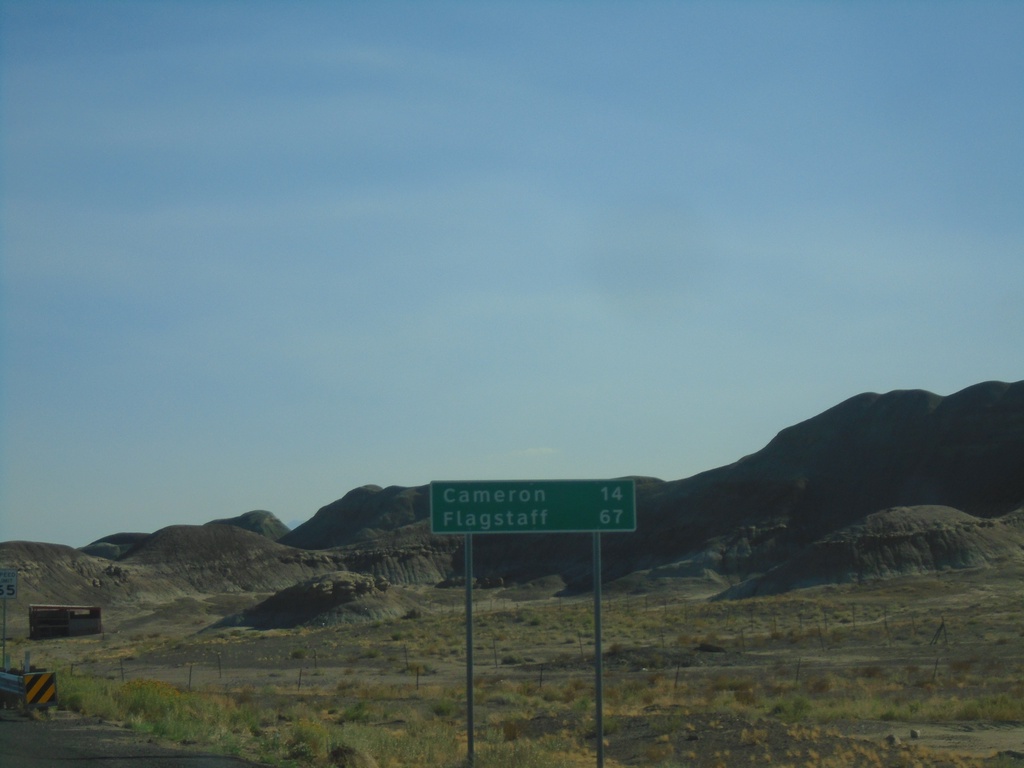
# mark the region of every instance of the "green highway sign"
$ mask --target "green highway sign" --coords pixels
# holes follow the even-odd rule
[[[460,481],[432,482],[430,486],[431,532],[437,534],[588,532],[630,532],[636,530],[635,484],[632,479],[608,480],[494,481]]]

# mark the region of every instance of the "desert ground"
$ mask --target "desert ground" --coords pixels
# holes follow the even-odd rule
[[[604,764],[608,766],[1024,766],[1024,574],[1019,566],[954,571],[844,586],[816,587],[777,596],[736,601],[707,600],[722,585],[638,575],[606,586],[602,603],[604,677]],[[7,652],[18,662],[27,650],[35,667],[59,670],[61,707],[129,726],[141,737],[165,744],[200,745],[271,765],[461,766],[467,759],[464,588],[391,587],[388,598],[412,607],[398,618],[341,617],[330,625],[258,630],[245,626],[240,613],[260,597],[248,595],[197,595],[158,606],[126,606],[106,612],[103,635],[30,642],[20,617],[9,618]],[[474,754],[478,766],[596,765],[593,597],[562,594],[554,579],[514,588],[474,589]],[[114,701],[133,688],[178,701],[209,702],[222,712],[246,713],[207,728],[184,733],[146,721],[158,717],[141,706],[106,710],[90,691],[104,685]],[[191,720],[207,717],[195,702]]]

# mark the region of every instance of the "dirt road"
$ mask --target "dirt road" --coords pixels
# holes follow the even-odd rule
[[[260,768],[258,764],[231,757],[218,756],[185,748],[167,748],[146,741],[128,730],[61,711],[40,720],[31,719],[16,710],[0,710],[0,753],[3,765],[21,768],[54,768],[68,765],[70,761],[85,761],[103,768],[232,768]]]

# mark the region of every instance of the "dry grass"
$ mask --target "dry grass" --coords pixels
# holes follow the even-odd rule
[[[609,598],[605,608],[605,731],[609,765],[976,765],[981,760],[908,745],[897,747],[852,738],[855,726],[828,732],[826,723],[1024,722],[1021,606],[1013,579],[1004,584],[943,578],[939,583],[918,579],[860,588],[826,589],[735,603],[702,603],[668,591]],[[61,695],[63,705],[124,722],[158,737],[218,744],[227,751],[281,764],[329,765],[332,750],[344,745],[367,752],[381,765],[456,766],[465,755],[464,627],[461,612],[430,594],[414,617],[362,625],[260,632],[231,629],[172,636],[152,633],[56,641],[30,646],[37,664],[51,654],[63,667]],[[484,596],[473,624],[478,766],[532,766],[592,764],[594,716],[592,605],[589,598],[534,601],[525,605]],[[724,652],[696,652],[701,643]]]

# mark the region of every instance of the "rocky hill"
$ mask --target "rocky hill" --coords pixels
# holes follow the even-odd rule
[[[222,525],[235,527],[261,535],[273,541],[277,541],[287,534],[290,529],[274,515],[270,512],[262,510],[254,510],[235,517],[213,520],[206,524],[207,526]],[[134,532],[136,533],[116,533],[101,538],[81,548],[81,552],[99,557],[116,560],[141,545],[154,534]]]
[[[603,535],[605,580],[634,575],[653,578],[716,578],[732,585],[723,595],[737,597],[831,582],[864,580],[939,569],[983,566],[1024,557],[1024,383],[987,382],[945,397],[919,390],[861,394],[779,433],[766,447],[733,463],[680,481],[636,478],[638,526],[636,533]],[[321,508],[310,520],[290,531],[268,512],[255,512],[198,526],[172,526],[151,534],[114,534],[79,550],[53,545],[18,542],[0,543],[0,564],[20,570],[23,588],[33,602],[95,602],[103,604],[170,599],[187,594],[238,593],[268,594],[301,586],[311,594],[344,594],[342,572],[363,574],[375,584],[437,584],[462,575],[462,538],[430,535],[428,488],[366,485]],[[590,535],[477,536],[474,540],[476,576],[490,583],[521,583],[555,575],[572,589],[587,589],[591,578]]]
[[[768,572],[801,555],[818,541],[874,513],[897,507],[945,505],[982,520],[996,518],[1024,507],[1024,383],[987,382],[946,397],[919,390],[861,394],[780,433],[765,448],[730,465],[672,482],[637,477],[638,530],[634,534],[604,535],[606,577],[613,578],[657,567],[661,572],[698,576],[708,570],[740,580]],[[384,540],[427,540],[428,488],[363,486],[324,508],[282,540],[306,548],[329,546],[365,547]],[[477,537],[478,575],[516,581],[530,580],[554,572],[583,587],[589,578],[591,544],[587,536],[513,536]],[[878,576],[900,570],[898,565],[875,568]],[[873,574],[871,564],[864,564],[863,577]]]
[[[81,548],[81,551],[87,554],[112,560],[116,560],[141,541],[151,534],[138,532],[122,532],[105,536]]]
[[[257,534],[227,526],[171,526],[146,537],[118,560],[94,556],[64,545],[29,542],[6,542],[0,545],[0,562],[19,571],[19,590],[29,602],[113,605],[155,603],[200,594],[275,591],[315,575],[345,569],[343,557],[327,552],[307,552],[279,545]]]
[[[253,532],[275,541],[279,540],[291,530],[271,512],[263,510],[254,510],[233,518],[217,519],[206,524],[209,525],[229,525]]]
[[[395,486],[384,488],[374,485],[368,485],[352,490],[340,499],[321,508],[314,517],[282,537],[281,542],[292,546],[310,549],[317,549],[364,543],[378,539],[429,517],[429,502],[424,487],[410,488]]]

